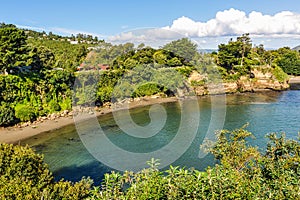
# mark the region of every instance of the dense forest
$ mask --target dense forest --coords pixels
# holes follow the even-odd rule
[[[163,96],[176,95],[176,87],[189,94],[192,86],[204,86],[210,82],[215,82],[213,78],[206,75],[216,71],[221,75],[224,82],[236,81],[243,77],[252,78],[251,69],[260,66],[266,66],[263,70],[271,72],[280,83],[287,80],[287,74],[294,75],[300,75],[300,56],[299,52],[286,47],[275,50],[265,50],[263,45],[253,46],[249,34],[244,34],[235,40],[231,39],[227,44],[220,44],[217,51],[210,54],[200,53],[196,44],[186,38],[173,41],[157,49],[141,44],[137,46],[131,43],[114,45],[89,35],[78,34],[77,36],[64,37],[49,33],[20,29],[13,25],[0,23],[0,85],[0,105],[1,109],[0,118],[0,126],[10,126],[21,122],[34,121],[39,117],[66,110],[72,110],[72,105],[88,106],[95,105],[100,106],[113,100],[119,101],[125,98],[131,98],[159,94]],[[206,76],[201,80],[188,82],[189,78],[194,71]],[[120,79],[131,73],[137,73],[129,79],[127,83],[119,83]],[[131,91],[127,89],[129,85],[134,86]],[[164,77],[168,74],[173,80]],[[74,83],[77,78],[77,83],[74,89]]]

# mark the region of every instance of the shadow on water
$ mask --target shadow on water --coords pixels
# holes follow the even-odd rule
[[[104,174],[107,173],[111,172],[112,170],[102,165],[98,162],[94,161],[87,164],[81,165],[79,166],[74,164],[69,166],[65,166],[53,171],[53,175],[54,175],[56,181],[58,181],[62,179],[75,182],[75,181],[79,181],[84,177],[89,177],[93,180],[95,185],[100,185],[100,184],[104,178]]]
[[[52,172],[55,178],[55,181],[58,181],[62,179],[69,181],[75,182],[80,181],[83,177],[87,178],[88,177],[92,179],[94,183],[94,185],[100,185],[104,179],[104,175],[111,172],[112,171],[118,172],[118,171],[112,169],[102,165],[101,163],[96,161],[92,161],[92,162],[79,166],[74,164],[69,166],[62,167]],[[209,166],[214,166],[217,162],[212,154],[208,154],[208,155],[203,158],[204,159],[199,159],[195,162],[188,163],[190,164],[186,166],[183,167],[186,169],[191,169],[204,170]],[[182,160],[178,160],[178,161],[172,164],[172,166],[181,166],[181,164]],[[164,171],[169,169],[169,167],[166,167],[162,169]],[[122,174],[122,172],[119,172],[120,173]]]
[[[300,90],[300,83],[296,82],[298,83],[290,83],[290,89],[293,90]]]

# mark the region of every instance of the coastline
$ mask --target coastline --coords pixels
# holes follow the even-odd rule
[[[39,134],[47,132],[58,129],[70,125],[75,125],[73,116],[65,115],[67,116],[63,116],[53,119],[46,119],[42,121],[36,121],[28,126],[22,127],[18,126],[6,127],[0,127],[0,143],[4,143],[17,144],[21,141]],[[129,101],[129,109],[162,103],[175,102],[180,99],[176,97],[167,97],[153,96],[151,97],[143,97],[135,99]],[[116,110],[110,107],[101,106],[98,110],[89,110],[96,114],[96,117],[110,113]],[[252,92],[257,93],[265,91],[274,91],[273,89],[267,88],[257,88],[251,91],[252,90],[241,92],[243,93]],[[291,83],[300,83],[300,76],[296,77],[291,77]],[[228,91],[224,94],[235,94],[240,92],[228,92]],[[210,96],[208,95],[197,95],[197,97]],[[215,94],[210,94],[211,95]]]
[[[28,126],[24,127],[19,127],[15,126],[11,127],[0,127],[0,143],[18,144],[23,140],[27,139],[36,135],[40,134],[54,130],[70,125],[75,125],[74,122],[73,116],[68,116],[64,117],[60,117],[54,120],[48,119],[41,122],[37,122]],[[151,105],[178,101],[178,97],[155,98],[148,97],[144,97],[137,100],[135,100],[129,103],[129,109],[147,106]],[[114,111],[112,108],[104,107],[100,107],[99,111],[95,111],[96,116],[98,117],[103,115],[108,114]]]

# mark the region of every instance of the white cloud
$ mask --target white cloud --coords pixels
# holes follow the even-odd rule
[[[245,33],[249,33],[253,35],[265,35],[275,36],[281,35],[285,36],[292,35],[296,35],[300,34],[300,14],[295,13],[288,11],[283,11],[278,13],[274,15],[265,15],[260,12],[253,11],[247,16],[245,12],[231,8],[232,9],[217,12],[215,18],[209,20],[205,22],[198,22],[184,16],[174,20],[171,26],[164,27],[164,29],[175,31],[179,32],[185,35],[192,37],[207,37],[216,36],[239,35]]]
[[[145,38],[145,36],[143,35],[136,35],[132,32],[125,32],[118,35],[112,36],[110,36],[108,38],[108,40],[113,41],[129,42],[133,40],[144,40]]]
[[[149,45],[153,47],[158,47],[163,45],[173,40],[181,38],[186,36],[177,32],[164,29],[160,28],[143,28],[139,29],[136,29],[128,32],[124,32],[114,36],[110,36],[106,39],[110,42],[115,43],[123,43],[130,42],[136,44],[145,43],[143,44]]]
[[[260,12],[254,11],[247,14],[243,11],[231,8],[232,9],[217,12],[214,18],[204,21],[197,21],[185,16],[175,19],[169,26],[156,28],[142,28],[128,31],[112,36],[107,36],[89,32],[56,27],[45,28],[24,26],[22,27],[40,31],[44,30],[48,32],[51,31],[59,34],[68,35],[81,33],[96,36],[103,38],[109,42],[116,43],[120,43],[131,42],[135,44],[143,43],[155,47],[163,46],[166,43],[184,37],[189,37],[198,44],[200,48],[211,48],[216,49],[219,43],[227,43],[229,39],[244,33],[250,33],[253,43],[257,45],[262,43],[269,48],[277,48],[283,46],[287,46],[294,47],[300,43],[300,14],[288,11],[279,12],[273,15],[268,15]],[[128,28],[126,25],[121,28]]]
[[[144,43],[147,45],[159,44],[154,46],[160,46],[170,41],[184,37],[189,37],[198,43],[201,48],[217,48],[217,45],[221,43],[226,43],[231,38],[249,32],[254,44],[258,44],[263,43],[270,48],[280,47],[280,45],[293,47],[299,43],[300,37],[300,14],[288,11],[284,11],[271,15],[267,15],[260,12],[254,11],[248,14],[243,11],[231,8],[232,9],[217,12],[214,18],[204,22],[192,20],[191,18],[184,16],[174,20],[170,26],[148,29],[141,28],[114,36],[108,38],[111,42],[116,43],[130,42],[137,43]]]

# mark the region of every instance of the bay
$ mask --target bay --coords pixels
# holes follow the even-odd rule
[[[300,130],[300,119],[299,115],[300,101],[300,91],[296,90],[288,90],[290,91],[276,92],[244,93],[240,94],[209,96],[198,98],[199,108],[190,107],[187,100],[187,108],[192,115],[199,115],[198,127],[197,132],[189,147],[172,165],[202,170],[215,164],[213,156],[208,154],[203,157],[199,158],[200,146],[207,135],[212,135],[215,130],[210,128],[226,129],[230,130],[241,127],[249,122],[247,129],[252,132],[256,139],[249,139],[250,144],[256,146],[262,151],[266,147],[267,141],[265,135],[272,132],[285,132],[287,138],[296,139]],[[23,141],[22,144],[28,144],[38,152],[43,154],[46,164],[47,162],[57,181],[62,178],[72,181],[78,181],[84,176],[93,178],[96,185],[100,183],[103,178],[104,174],[114,169],[107,166],[99,161],[89,152],[74,126],[66,126],[66,127],[36,136]],[[180,102],[160,104],[164,107],[167,115],[166,122],[161,130],[154,136],[147,138],[138,138],[130,136],[123,131],[117,124],[112,113],[98,117],[99,124],[106,136],[114,145],[128,152],[140,153],[144,153],[156,151],[167,145],[175,138],[180,126],[181,116],[182,112]],[[149,110],[150,106],[132,109],[130,111],[131,117],[135,123],[141,126],[146,126],[150,123]],[[109,152],[111,159],[122,159],[113,151]],[[86,126],[86,134],[91,134],[89,123]],[[131,160],[122,160],[122,162],[134,162]],[[225,104],[219,103],[226,99]],[[177,142],[178,150],[181,144]],[[212,116],[217,115],[217,120]],[[224,116],[224,125],[222,122]]]

